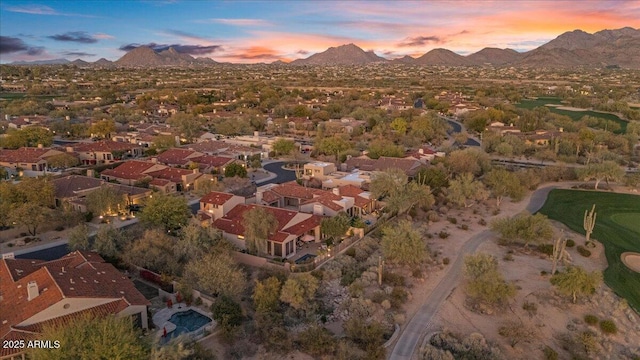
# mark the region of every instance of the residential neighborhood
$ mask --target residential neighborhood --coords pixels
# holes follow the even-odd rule
[[[597,50],[639,38],[639,31],[628,27],[594,33],[568,32],[530,52],[492,48],[462,55],[437,47],[419,57],[407,55],[387,59],[351,43],[294,60],[253,63],[274,56],[269,48],[254,47],[241,64],[197,55],[229,51],[231,42],[205,49],[176,43],[122,44],[120,60],[77,61],[47,64],[0,63],[0,341],[0,359],[416,359],[639,359],[640,350],[640,200],[640,72],[623,58],[602,55],[599,62],[578,62],[587,50],[566,45],[598,43]],[[107,33],[74,32],[48,36],[83,45],[112,40]],[[220,16],[199,23],[253,28],[276,25],[248,18],[224,19]],[[76,17],[47,7],[26,10],[12,2],[0,11],[30,15]],[[401,38],[400,49],[445,41],[427,36]],[[192,40],[200,37],[167,27],[161,32]],[[550,66],[532,66],[544,57]],[[147,6],[181,6],[171,2]]]

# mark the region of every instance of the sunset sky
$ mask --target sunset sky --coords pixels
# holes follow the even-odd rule
[[[221,62],[255,63],[302,58],[334,46],[351,43],[390,59],[406,55],[419,56],[434,48],[446,48],[464,55],[489,47],[510,48],[520,51],[530,50],[554,38],[564,32],[579,29],[592,33],[604,29],[615,29],[627,26],[640,29],[640,1],[601,0],[563,1],[297,1],[206,1],[202,0],[88,1],[77,0],[57,1],[21,1],[1,0],[0,5],[0,62],[62,58],[94,61],[102,57],[115,61],[135,46],[150,45],[159,50],[173,45],[178,51],[197,57],[205,56]]]

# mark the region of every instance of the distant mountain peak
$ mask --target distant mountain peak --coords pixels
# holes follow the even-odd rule
[[[323,52],[312,55],[305,59],[298,59],[290,63],[293,65],[362,65],[377,62],[386,62],[387,60],[377,55],[372,51],[365,51],[353,43],[349,43],[335,47],[331,47]]]

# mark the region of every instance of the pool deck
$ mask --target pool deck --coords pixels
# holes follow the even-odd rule
[[[216,325],[216,323],[213,319],[212,314],[205,311],[197,307],[192,306],[188,306],[184,303],[177,303],[179,304],[174,304],[172,308],[165,307],[157,312],[152,316],[152,320],[155,325],[159,330],[156,334],[156,337],[162,337],[164,334],[164,330],[166,327],[166,332],[169,333],[176,329],[176,325],[170,322],[169,319],[176,313],[183,312],[191,310],[195,311],[213,320],[212,322],[203,327],[212,327]]]

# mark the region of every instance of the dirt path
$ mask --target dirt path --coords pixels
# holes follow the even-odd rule
[[[453,291],[458,284],[465,255],[475,252],[478,247],[487,240],[491,238],[493,233],[489,230],[485,230],[472,236],[461,248],[446,274],[440,280],[434,289],[424,300],[419,309],[409,321],[401,333],[393,349],[388,358],[392,360],[411,360],[418,344],[425,334],[434,330],[432,320],[445,300]],[[538,211],[543,205],[550,191],[556,188],[563,187],[569,187],[575,183],[554,183],[538,189],[531,194],[527,205],[525,209],[532,213]]]

